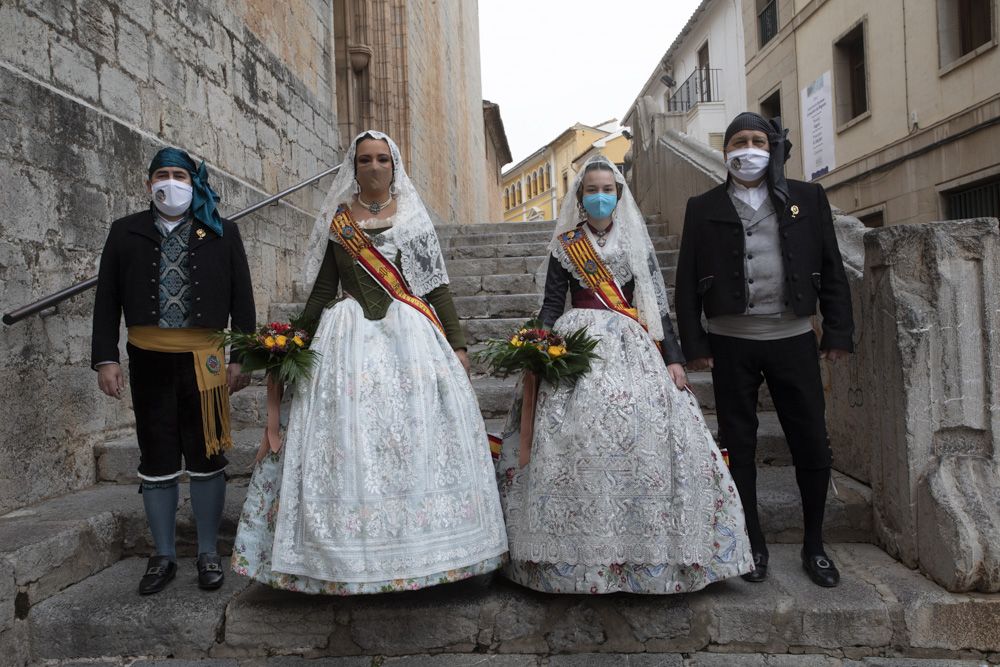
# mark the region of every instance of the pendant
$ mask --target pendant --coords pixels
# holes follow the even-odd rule
[[[605,236],[602,236],[597,239],[597,242],[600,247],[604,247],[605,246],[607,241]]]
[[[377,214],[382,208],[379,203],[375,202],[367,205],[367,209],[373,214]]]

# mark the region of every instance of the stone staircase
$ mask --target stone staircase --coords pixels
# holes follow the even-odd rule
[[[194,527],[183,485],[178,529],[179,579],[160,595],[144,598],[134,592],[150,544],[135,483],[136,448],[132,437],[111,440],[94,448],[98,485],[0,516],[0,665],[134,656],[217,659],[223,664],[259,664],[267,656],[367,656],[335,665],[383,664],[381,656],[443,656],[415,658],[413,664],[444,665],[538,665],[849,664],[877,665],[875,656],[928,658],[905,665],[940,665],[945,657],[981,662],[1000,659],[1000,596],[951,594],[872,547],[871,489],[843,474],[834,473],[839,495],[829,497],[826,533],[831,553],[843,572],[843,585],[830,591],[810,584],[796,561],[802,522],[797,490],[781,430],[765,390],[761,398],[759,494],[763,524],[772,544],[772,576],[762,585],[729,580],[688,596],[547,596],[523,589],[495,576],[412,593],[347,598],[312,597],[270,590],[230,574],[222,591],[205,593],[194,586]],[[500,223],[439,228],[454,294],[473,353],[487,338],[504,337],[538,310],[551,223]],[[231,546],[264,416],[265,389],[256,384],[233,397],[235,447],[230,456],[230,484],[222,530],[223,547]],[[472,382],[489,429],[498,432],[510,403],[514,379],[489,378],[477,363]],[[666,236],[662,226],[649,227],[668,286],[673,283],[677,238]],[[689,378],[711,425],[715,425],[710,374],[696,373]],[[300,311],[306,294],[297,288],[293,304],[272,304],[271,318],[279,319]],[[779,656],[776,662],[741,662],[739,652],[761,654],[816,653],[818,658]],[[654,654],[644,663],[634,654]]]

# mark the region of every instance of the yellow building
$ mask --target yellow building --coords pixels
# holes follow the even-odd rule
[[[576,174],[590,158],[599,155],[603,155],[616,165],[620,171],[624,172],[625,157],[631,146],[631,141],[624,136],[624,128],[619,130],[597,140],[585,151],[576,157],[573,161],[573,170]]]
[[[559,136],[506,171],[503,176],[503,188],[501,194],[505,222],[552,220],[557,216],[560,204],[577,172],[574,163],[576,159],[592,150],[596,142],[616,134],[617,120],[613,119],[597,126],[590,126],[577,123],[563,131]],[[620,137],[627,145],[620,150],[620,143],[608,142],[616,157],[611,158],[620,165],[628,148],[625,138]]]

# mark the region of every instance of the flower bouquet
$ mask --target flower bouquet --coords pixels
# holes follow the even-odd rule
[[[587,334],[585,327],[565,337],[543,327],[538,320],[532,319],[527,322],[507,340],[490,340],[485,343],[485,349],[475,355],[477,359],[486,362],[490,373],[503,377],[521,371],[531,371],[539,378],[557,386],[563,381],[573,382],[590,370],[591,361],[597,357],[594,350],[599,341]]]
[[[318,353],[308,348],[312,336],[294,318],[289,322],[272,322],[261,326],[254,332],[246,333],[228,330],[219,333],[221,344],[231,346],[231,353],[241,360],[243,372],[248,373],[259,370],[265,370],[267,381],[266,428],[255,460],[260,461],[270,452],[277,453],[282,445],[279,426],[280,406],[285,384],[293,384],[308,380],[318,359]]]
[[[488,340],[484,349],[475,355],[477,359],[485,362],[490,373],[503,377],[519,371],[524,371],[520,430],[519,463],[522,467],[528,463],[533,437],[535,410],[538,395],[539,379],[545,380],[556,387],[563,381],[574,382],[580,377],[590,371],[592,360],[599,357],[594,351],[599,340],[588,335],[584,327],[565,337],[545,328],[536,318],[527,322],[507,340]]]

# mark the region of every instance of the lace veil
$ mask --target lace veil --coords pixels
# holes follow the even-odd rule
[[[303,273],[304,285],[311,286],[317,277],[327,246],[327,240],[332,238],[328,227],[339,204],[350,204],[359,187],[355,179],[355,158],[358,145],[363,138],[383,139],[389,146],[394,168],[394,175],[390,190],[397,203],[393,227],[386,232],[401,253],[401,270],[411,289],[417,296],[423,296],[439,286],[449,282],[441,249],[433,224],[420,197],[403,167],[399,148],[391,138],[379,131],[367,130],[354,138],[320,210],[310,236]]]
[[[563,201],[549,248],[551,252],[585,286],[584,278],[576,274],[576,270],[566,256],[558,237],[562,233],[575,229],[586,217],[580,210],[576,196],[589,165],[598,162],[606,163],[613,172],[615,180],[622,187],[622,194],[612,215],[612,219],[629,264],[632,276],[635,280],[634,305],[638,310],[639,319],[647,328],[650,335],[656,340],[663,340],[662,319],[669,311],[666,288],[645,221],[621,173],[614,164],[604,156],[595,156],[588,160],[575,178]]]

